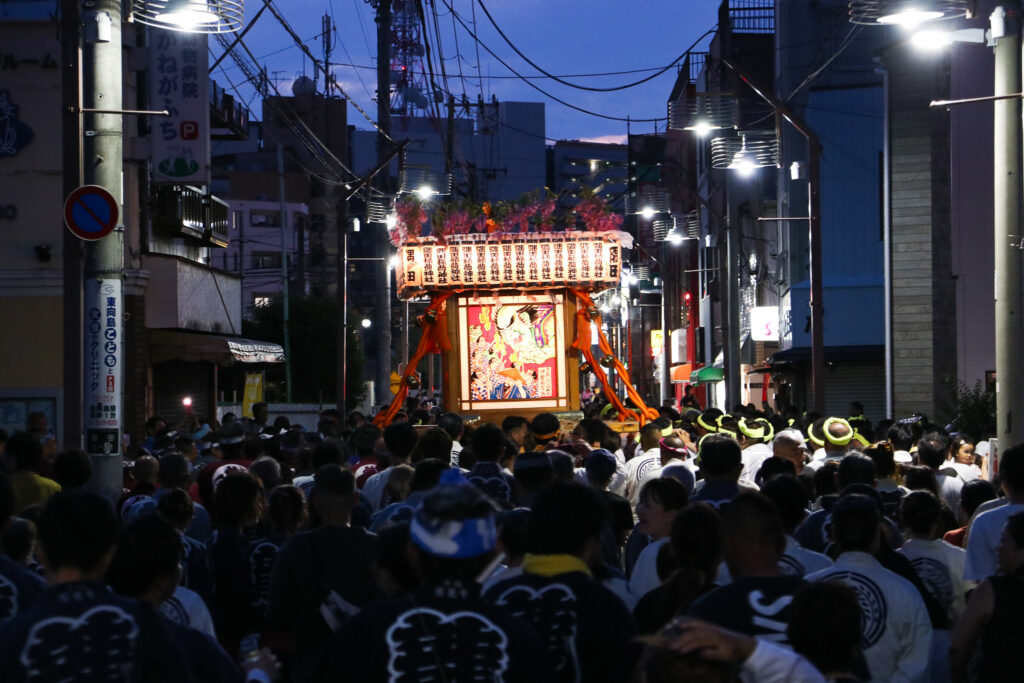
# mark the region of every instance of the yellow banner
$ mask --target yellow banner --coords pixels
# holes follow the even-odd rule
[[[264,377],[263,373],[247,373],[245,376],[245,382],[243,394],[242,416],[250,418],[253,418],[252,405],[263,401],[263,383]]]

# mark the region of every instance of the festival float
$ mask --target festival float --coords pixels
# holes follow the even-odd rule
[[[579,373],[592,372],[623,423],[643,423],[659,414],[647,407],[633,386],[626,367],[615,355],[603,332],[600,311],[590,297],[620,283],[624,249],[632,248],[632,236],[621,230],[622,217],[612,211],[598,196],[585,196],[568,214],[557,216],[554,198],[477,207],[465,204],[437,206],[430,215],[426,204],[412,196],[404,197],[396,204],[396,219],[388,234],[397,251],[396,280],[399,299],[428,298],[426,311],[415,320],[422,330],[420,343],[403,372],[397,393],[388,409],[376,416],[378,425],[388,425],[404,403],[409,390],[419,388],[417,366],[428,353],[442,353],[444,409],[496,423],[511,414],[531,417],[541,412],[566,413],[580,410]],[[609,384],[608,372],[617,372],[633,407],[627,407]]]

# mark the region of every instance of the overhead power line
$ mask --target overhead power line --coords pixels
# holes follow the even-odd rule
[[[325,82],[342,94],[351,105],[388,141],[394,144],[394,141],[345,91],[338,82],[334,74],[329,73],[325,66],[318,61],[284,17],[277,9],[271,0],[264,0],[266,6],[302,51],[312,62],[315,68],[319,70],[324,74]],[[377,96],[387,96],[381,94]]]
[[[514,52],[544,76],[568,87],[591,92],[609,92],[625,90],[648,82],[660,76],[684,59],[696,45],[709,35],[715,33],[717,27],[708,30],[696,40],[682,53],[670,63],[652,74],[634,82],[610,87],[595,87],[582,85],[570,82],[545,70],[520,50],[508,37],[497,23],[484,4],[482,0],[475,0],[493,27]]]
[[[448,0],[442,0],[443,4],[451,11],[457,20],[475,41],[481,47],[508,70],[520,78],[525,83],[550,99],[569,108],[591,116],[608,120],[637,123],[666,121],[668,117],[652,118],[638,118],[614,116],[592,111],[558,98],[535,84],[521,74],[500,57],[481,40],[475,32],[470,29]]]

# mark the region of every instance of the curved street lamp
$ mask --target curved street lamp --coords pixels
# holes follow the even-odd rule
[[[850,21],[855,24],[874,25],[893,25],[913,27],[923,23],[937,20],[952,19],[968,15],[971,9],[969,0],[850,0],[849,5]]]
[[[211,34],[235,32],[242,27],[244,11],[244,0],[131,0],[130,17],[133,21],[158,28],[192,33]]]
[[[993,92],[991,97],[933,102],[932,107],[993,100],[993,199],[993,246],[995,271],[994,294],[994,340],[996,379],[996,435],[1000,447],[1006,448],[1024,441],[1024,364],[1020,351],[1020,341],[1024,334],[1024,314],[1022,310],[1024,283],[1020,250],[1007,238],[1020,232],[1021,206],[1024,195],[1020,174],[1024,133],[1022,129],[1022,77],[1021,0],[1007,0],[996,6],[990,17],[989,44],[994,45]],[[865,0],[850,0],[850,20],[854,23],[880,23],[914,7],[921,16],[927,15],[933,19],[972,17],[974,5],[970,0]],[[918,39],[917,44],[943,42],[981,42],[986,36],[978,34],[978,29],[962,29],[945,36]]]

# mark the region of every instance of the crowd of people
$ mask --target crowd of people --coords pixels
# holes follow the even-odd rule
[[[470,424],[457,415],[412,404],[382,430],[360,415],[324,411],[316,430],[302,429],[256,405],[252,419],[226,415],[220,425],[176,425],[153,416],[142,448],[126,466],[123,495],[112,502],[87,491],[92,463],[80,450],[59,450],[50,435],[31,428],[0,439],[0,679],[14,681],[481,681],[634,682],[703,681],[1018,681],[1017,646],[1024,640],[1024,444],[1006,448],[996,464],[969,439],[919,417],[870,424],[856,403],[847,417],[777,414],[737,405],[731,413],[689,405],[682,414],[668,407],[633,434],[614,431],[593,406],[571,427],[550,413]]]

